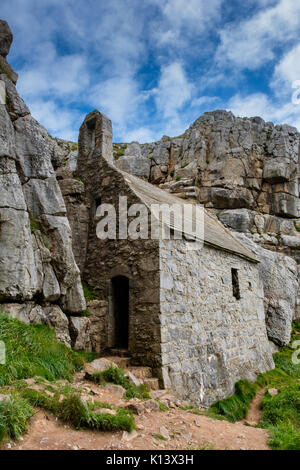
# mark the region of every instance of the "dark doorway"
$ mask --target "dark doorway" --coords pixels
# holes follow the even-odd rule
[[[112,294],[113,310],[115,329],[115,343],[114,347],[117,348],[128,349],[129,321],[129,279],[124,276],[117,276],[112,279]]]

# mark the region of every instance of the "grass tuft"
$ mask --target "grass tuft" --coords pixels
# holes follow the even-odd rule
[[[99,300],[98,296],[95,293],[93,287],[92,287],[88,284],[86,282],[82,282],[83,289],[86,302],[87,303],[94,300]]]
[[[126,391],[125,397],[128,399],[134,398],[145,399],[150,399],[151,397],[150,393],[145,385],[136,386],[129,381],[125,374],[123,370],[117,367],[110,366],[110,367],[103,371],[98,373],[93,374],[91,377],[94,382],[98,384],[112,383],[124,387]]]
[[[57,342],[54,332],[48,327],[44,325],[29,326],[24,324],[17,320],[0,313],[0,339],[5,343],[6,349],[6,364],[0,366],[0,386],[6,385],[10,384],[16,380],[20,380],[38,376],[51,381],[61,378],[71,380],[74,373],[82,368],[84,361],[83,357],[62,344]]]
[[[27,426],[29,418],[33,415],[34,411],[32,407],[25,399],[18,397],[12,397],[11,395],[10,399],[0,402],[0,443],[6,438],[15,439],[19,439],[23,433],[27,430]]]
[[[253,384],[249,382],[244,380],[236,383],[235,388],[235,394],[223,400],[217,402],[211,406],[210,411],[214,414],[220,415],[226,418],[228,421],[233,422],[240,420],[246,417],[252,401],[254,398],[259,388],[257,384]]]
[[[272,449],[281,450],[300,450],[300,364],[294,364],[291,356],[295,353],[295,349],[291,347],[293,342],[300,339],[300,322],[294,322],[293,327],[291,344],[287,347],[283,347],[278,353],[274,354],[275,369],[259,375],[256,383],[252,384],[246,381],[238,382],[235,395],[214,404],[207,413],[213,417],[221,416],[232,422],[239,420],[246,417],[251,402],[259,388],[277,388],[278,394],[272,397],[267,390],[261,403],[262,415],[259,426],[268,430],[270,434],[269,444]]]
[[[27,399],[32,406],[42,408],[52,413],[65,423],[70,424],[77,429],[87,429],[103,431],[111,431],[124,430],[131,432],[135,427],[135,421],[130,411],[122,409],[118,409],[116,415],[112,415],[108,413],[98,413],[94,412],[95,404],[85,403],[80,398],[79,394],[73,393],[67,396],[60,402],[58,393],[53,397],[48,396],[44,391],[39,391],[27,389],[23,393],[23,397]]]

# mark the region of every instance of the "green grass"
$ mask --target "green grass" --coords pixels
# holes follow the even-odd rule
[[[93,287],[91,287],[88,283],[84,282],[82,282],[83,289],[84,293],[85,299],[87,303],[94,300],[99,300],[98,296],[95,293]]]
[[[169,408],[158,399],[155,401],[157,401],[159,405],[160,411],[164,412],[169,410]]]
[[[210,410],[213,414],[220,415],[224,417],[231,422],[235,422],[242,419],[246,417],[252,401],[256,394],[259,388],[258,384],[253,384],[247,381],[238,381],[235,386],[235,394],[223,400],[217,402],[211,406]]]
[[[16,380],[27,379],[35,376],[39,376],[51,381],[62,378],[71,380],[73,375],[76,371],[81,369],[84,363],[83,355],[78,354],[65,346],[57,342],[54,332],[45,325],[30,326],[22,323],[15,319],[10,318],[0,313],[0,340],[4,342],[6,347],[6,365],[0,365],[0,386],[11,384]]]
[[[272,449],[281,450],[300,450],[300,364],[293,364],[292,357],[296,350],[291,347],[293,342],[300,339],[300,322],[294,322],[293,326],[292,339],[290,345],[281,349],[278,353],[274,354],[275,369],[259,375],[256,383],[252,384],[246,381],[236,383],[236,394],[216,403],[210,409],[208,414],[213,417],[220,416],[232,422],[239,420],[246,417],[252,400],[259,389],[264,387],[268,389],[275,388],[279,391],[278,395],[272,396],[266,391],[265,395],[261,403],[262,414],[259,426],[268,430],[270,434],[269,444]]]
[[[40,230],[40,225],[38,221],[34,219],[30,219],[30,225],[31,233],[33,233],[39,230]]]
[[[126,392],[125,397],[128,400],[132,398],[146,399],[150,399],[151,396],[146,386],[142,384],[143,385],[136,386],[129,381],[125,374],[123,370],[117,367],[110,366],[110,367],[103,371],[98,373],[92,374],[91,378],[95,383],[104,385],[106,383],[110,383],[120,385],[125,388]]]
[[[11,397],[11,398],[0,403],[0,443],[6,438],[15,439],[19,439],[23,433],[27,430],[28,420],[33,415],[34,411],[31,405],[25,399],[18,397]]]
[[[300,226],[297,221],[298,220],[294,220],[294,224],[295,228],[299,233],[300,231]]]
[[[125,154],[126,147],[119,147],[118,145],[114,144],[113,147],[113,151],[114,159],[117,160],[122,156]]]
[[[117,414],[113,415],[106,413],[98,413],[94,411],[94,405],[89,403],[84,403],[78,394],[74,393],[67,396],[59,403],[59,392],[53,397],[48,396],[45,392],[27,389],[21,394],[32,406],[42,408],[50,412],[63,422],[71,425],[77,429],[88,429],[102,431],[111,431],[124,430],[130,432],[135,428],[135,421],[130,411],[122,409],[117,409]]]

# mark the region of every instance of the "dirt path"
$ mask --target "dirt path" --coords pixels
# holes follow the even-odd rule
[[[265,389],[260,389],[262,390],[259,390],[256,396],[252,402],[246,419],[243,420],[242,423],[245,423],[251,426],[255,426],[259,424],[262,413],[262,411],[260,408],[260,404],[265,393]]]
[[[240,423],[232,424],[225,421],[213,420],[205,416],[199,416],[189,411],[171,410],[164,412],[152,412],[136,417],[137,431],[130,437],[137,436],[128,441],[126,433],[119,432],[115,433],[108,433],[85,431],[76,431],[70,427],[59,423],[56,418],[43,411],[38,411],[33,418],[28,434],[24,436],[23,440],[16,444],[10,443],[5,445],[3,449],[28,450],[97,450],[122,449],[126,450],[133,449],[179,449],[184,450],[193,449],[212,448],[216,450],[267,450],[268,433],[264,430],[250,427]],[[162,433],[167,440],[162,440],[157,436]]]
[[[3,449],[26,450],[106,450],[121,449],[128,450],[132,449],[141,450],[145,449],[192,450],[204,449],[227,450],[267,450],[268,431],[253,427],[259,422],[260,414],[259,404],[264,392],[262,389],[253,402],[247,420],[233,424],[226,421],[214,420],[206,416],[197,414],[190,410],[183,410],[175,406],[176,399],[166,391],[152,392],[157,396],[170,398],[170,408],[166,411],[155,411],[142,405],[141,414],[135,415],[136,425],[136,430],[129,434],[125,432],[115,432],[77,431],[71,427],[60,422],[51,414],[43,410],[37,410],[31,421],[28,432],[18,443],[11,442],[4,444]],[[83,400],[91,402],[107,403],[114,409],[119,407],[124,408],[130,403],[120,396],[116,390],[95,384],[86,380],[84,371],[75,375],[72,387],[77,390]],[[28,386],[41,388],[41,384],[36,385],[31,384]]]

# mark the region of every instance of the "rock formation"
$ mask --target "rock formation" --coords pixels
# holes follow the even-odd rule
[[[78,349],[101,351],[101,339],[107,306],[101,298],[88,303],[90,317],[79,316],[87,309],[79,273],[88,280],[86,258],[93,211],[86,189],[91,182],[82,179],[77,172],[77,144],[51,138],[47,131],[32,117],[28,108],[16,90],[18,76],[6,61],[13,37],[7,22],[0,20],[0,80],[5,88],[6,103],[0,106],[0,296],[1,309],[27,323],[45,323],[52,327],[61,341]],[[269,338],[278,345],[288,344],[292,319],[300,318],[300,297],[298,287],[300,256],[299,153],[300,136],[297,129],[286,125],[276,126],[259,118],[238,118],[228,111],[216,111],[205,114],[195,121],[183,135],[173,138],[164,135],[159,142],[143,144],[135,142],[110,145],[105,138],[101,141],[102,149],[118,168],[138,176],[182,198],[195,200],[202,204],[252,250],[261,259],[260,274],[264,285],[265,313]],[[78,164],[84,169],[84,155],[91,150],[83,136],[79,142],[82,159]],[[91,121],[89,133],[96,132]],[[106,129],[109,137],[112,129]]]
[[[12,34],[6,22],[0,21],[1,80],[5,87],[6,104],[0,104],[0,289],[1,309],[28,323],[48,323],[57,333],[58,338],[66,344],[71,345],[69,330],[69,321],[66,315],[78,315],[86,309],[79,269],[75,262],[72,246],[72,236],[70,224],[66,216],[66,206],[56,176],[52,162],[61,154],[57,141],[51,138],[47,131],[32,117],[28,108],[19,96],[15,86],[17,77],[5,61],[12,41]]]
[[[213,111],[205,114],[195,121],[183,135],[173,138],[165,136],[158,142],[147,144],[114,144],[114,157],[116,166],[141,176],[164,189],[185,199],[193,199],[203,204],[228,227],[233,230],[244,234],[253,242],[252,247],[261,259],[263,268],[261,274],[264,281],[266,313],[268,320],[270,338],[279,344],[287,344],[289,340],[291,319],[299,318],[300,310],[297,299],[297,288],[298,280],[297,267],[300,263],[300,248],[299,149],[300,135],[296,128],[286,125],[275,125],[257,117],[251,118],[237,118],[229,111]],[[150,173],[146,171],[141,173],[142,162],[145,167],[146,160],[150,160]]]

